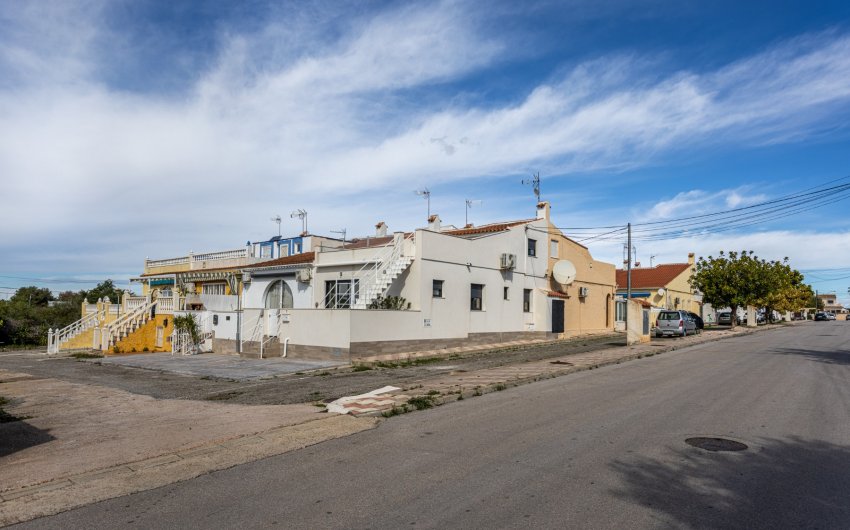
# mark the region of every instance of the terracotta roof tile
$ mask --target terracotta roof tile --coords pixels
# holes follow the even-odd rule
[[[289,265],[293,265],[306,263],[310,263],[314,260],[315,252],[305,252],[271,260],[257,263],[249,266],[239,267],[242,269],[253,269]]]
[[[442,232],[444,234],[458,236],[500,232],[512,227],[532,222],[538,219],[525,219],[527,220],[522,220],[488,224],[477,227],[452,230],[449,230]]]
[[[547,291],[547,293],[549,297],[562,298],[570,298],[570,296],[566,293],[555,291]]]
[[[674,264],[663,264],[650,268],[636,268],[631,270],[631,285],[632,289],[660,288],[664,287],[689,268],[691,264],[685,263],[678,263]],[[627,270],[618,269],[616,272],[616,279],[619,289],[623,289],[627,284]]]

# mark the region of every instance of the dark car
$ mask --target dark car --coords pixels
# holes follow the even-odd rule
[[[704,329],[704,322],[702,318],[698,315],[692,312],[688,312],[688,314],[694,321],[698,330],[700,330]]]
[[[826,313],[822,312],[816,312],[814,320],[817,321],[828,321],[829,319]]]

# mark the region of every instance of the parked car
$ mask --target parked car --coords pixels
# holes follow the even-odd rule
[[[828,312],[826,313],[828,320],[836,320],[836,317],[834,313]]]
[[[696,325],[697,330],[701,330],[704,329],[704,322],[702,318],[698,315],[692,312],[688,312],[688,314],[694,321]]]
[[[717,321],[718,325],[732,325],[732,316],[731,312],[722,312],[717,314]]]
[[[697,332],[696,323],[687,312],[679,310],[666,310],[660,312],[657,317],[655,333],[656,337],[671,336],[686,336]]]
[[[814,320],[817,321],[828,321],[829,319],[826,313],[824,312],[816,312]]]

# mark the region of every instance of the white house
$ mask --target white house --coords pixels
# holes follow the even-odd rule
[[[554,337],[564,331],[564,302],[585,305],[586,293],[574,297],[553,287],[549,252],[554,249],[553,259],[559,258],[547,202],[540,205],[537,218],[459,229],[442,227],[438,216],[432,216],[428,227],[408,233],[386,234],[386,225],[378,223],[376,237],[356,240],[341,246],[255,264],[242,268],[243,287],[238,308],[227,315],[220,313],[215,334],[216,351],[352,360],[365,356],[530,338]],[[597,263],[597,270],[607,265],[611,269],[608,291],[601,294],[601,311],[606,314],[613,306],[614,266]],[[386,297],[397,297],[398,309],[368,309]],[[613,317],[601,327],[613,329]]]

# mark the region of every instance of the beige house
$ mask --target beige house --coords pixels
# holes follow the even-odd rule
[[[679,309],[699,314],[702,303],[702,296],[691,288],[689,280],[693,273],[695,260],[693,253],[688,253],[688,263],[661,264],[648,268],[633,268],[631,272],[631,297],[645,300],[653,307],[659,309]],[[625,298],[627,294],[627,270],[617,269],[617,295]]]

